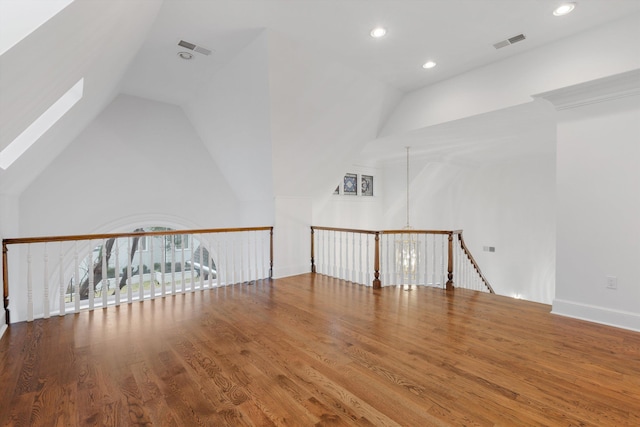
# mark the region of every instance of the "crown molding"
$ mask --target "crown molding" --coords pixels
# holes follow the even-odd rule
[[[634,70],[562,88],[534,95],[533,98],[545,99],[553,104],[557,110],[565,110],[626,97],[640,95],[640,69]]]

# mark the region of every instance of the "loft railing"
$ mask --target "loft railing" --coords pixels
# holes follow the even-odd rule
[[[417,230],[409,229],[380,231],[311,226],[311,271],[375,288],[392,285],[420,285],[438,287],[450,290],[456,287],[494,293],[493,289],[482,273],[478,265],[465,244],[461,230],[446,231],[442,230]]]
[[[26,286],[26,293],[20,293],[12,307],[18,311],[18,321],[71,313],[170,295],[271,278],[273,270],[273,227],[250,227],[244,228],[181,230],[155,229],[151,231],[138,230],[127,233],[119,233],[3,239],[3,293],[7,324],[10,323],[10,281]]]

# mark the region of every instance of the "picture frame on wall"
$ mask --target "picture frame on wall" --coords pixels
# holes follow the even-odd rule
[[[343,188],[343,195],[357,195],[357,191],[358,187],[357,182],[357,174],[349,173],[344,175]]]
[[[361,175],[361,195],[364,196],[373,196],[373,176],[367,175]]]

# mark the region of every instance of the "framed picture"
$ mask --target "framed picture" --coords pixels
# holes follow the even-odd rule
[[[357,174],[348,173],[344,176],[344,180],[343,193],[345,195],[357,195]]]
[[[361,195],[364,196],[373,196],[373,176],[363,175],[361,177]]]

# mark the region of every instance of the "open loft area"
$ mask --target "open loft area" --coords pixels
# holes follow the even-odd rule
[[[497,294],[547,304],[554,313],[640,331],[640,250],[640,143],[640,4],[633,0],[582,0],[566,15],[553,14],[560,3],[533,0],[503,1],[240,1],[58,1],[48,15],[10,8],[14,1],[2,1],[2,41],[6,41],[7,22],[36,22],[4,47],[0,59],[0,234],[3,239],[134,231],[137,227],[162,226],[180,230],[235,227],[275,226],[273,277],[285,277],[309,271],[310,226],[389,231],[409,225],[418,230],[463,230],[470,252]],[[25,299],[25,287],[13,280],[9,294]]]
[[[3,304],[0,310],[0,425],[8,425],[562,425],[636,426],[640,422],[640,101],[640,3],[636,0],[580,0],[572,2],[529,0],[0,0],[0,237],[3,243]]]

